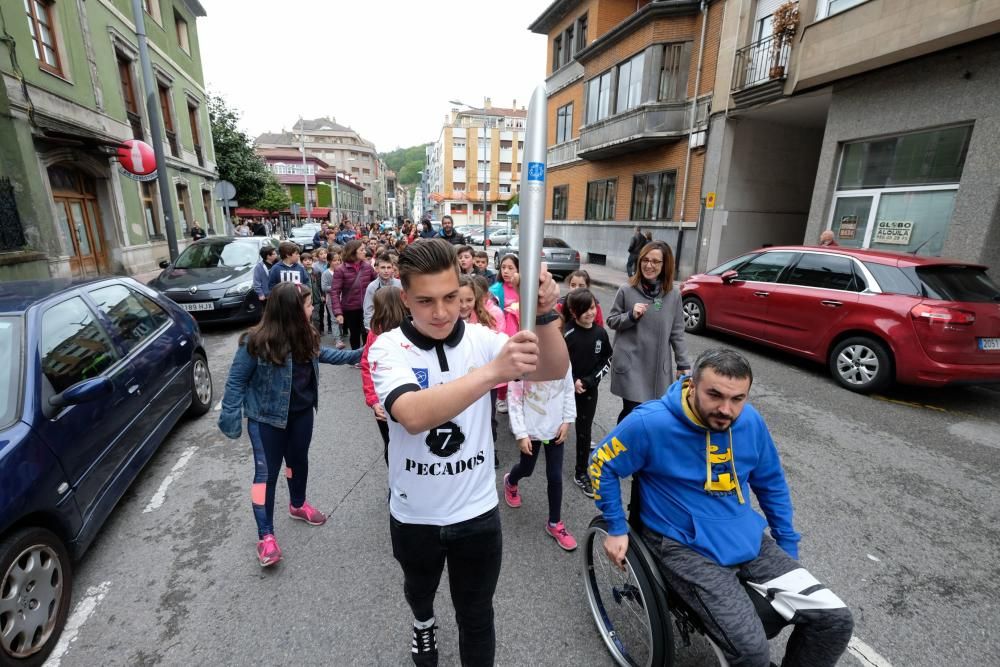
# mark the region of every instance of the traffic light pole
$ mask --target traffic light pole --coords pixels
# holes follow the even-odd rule
[[[164,218],[164,226],[168,247],[170,262],[176,261],[178,255],[178,246],[177,231],[174,225],[170,181],[166,166],[162,132],[162,123],[157,97],[158,90],[151,65],[144,23],[144,12],[141,0],[132,0],[132,5],[146,101],[147,112],[150,124],[151,138],[157,169],[157,181]]]

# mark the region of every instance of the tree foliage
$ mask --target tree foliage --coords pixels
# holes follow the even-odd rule
[[[278,182],[273,174],[267,173],[268,181],[265,186],[263,195],[256,203],[254,207],[265,211],[273,215],[278,212],[288,210],[291,204],[291,200],[287,192]]]
[[[264,161],[255,153],[252,141],[239,127],[240,112],[229,107],[221,96],[211,94],[208,104],[217,169],[221,179],[233,183],[236,189],[236,198],[243,206],[256,206],[263,198],[271,176],[267,170]]]
[[[390,170],[396,171],[398,182],[402,185],[414,185],[420,183],[420,176],[419,171],[424,169],[425,159],[425,148],[427,144],[398,149],[381,155]]]

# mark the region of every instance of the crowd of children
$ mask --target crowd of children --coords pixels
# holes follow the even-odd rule
[[[315,411],[319,406],[318,363],[352,364],[361,369],[363,393],[381,435],[388,474],[393,552],[404,571],[407,599],[414,613],[412,651],[415,664],[436,664],[437,649],[432,601],[439,577],[430,574],[447,560],[460,629],[479,626],[484,632],[461,632],[460,645],[463,662],[490,664],[493,652],[492,597],[499,571],[501,544],[494,471],[487,472],[490,452],[497,469],[497,413],[509,413],[509,424],[520,455],[503,477],[503,495],[508,507],[522,507],[520,481],[532,475],[540,454],[545,451],[548,511],[544,529],[564,551],[577,549],[577,542],[562,520],[564,449],[570,425],[575,424],[574,479],[588,497],[594,497],[583,466],[588,458],[599,383],[607,371],[611,348],[586,272],[577,271],[565,279],[570,292],[561,299],[551,277],[543,273],[535,335],[521,331],[518,256],[504,255],[497,276],[486,268],[487,258],[464,245],[454,248],[439,240],[418,240],[402,262],[395,246],[351,240],[342,247],[333,243],[302,254],[294,243],[282,242],[263,279],[263,320],[242,337],[227,380],[219,421],[220,430],[232,439],[240,437],[245,416],[254,459],[251,504],[258,531],[257,556],[261,568],[282,560],[273,522],[275,487],[283,463],[289,491],[289,516],[317,527],[327,516],[306,501],[308,454]],[[434,542],[448,524],[471,532],[467,549]],[[417,401],[409,399],[414,389],[447,387],[438,401],[428,392]],[[438,323],[442,310],[456,313],[458,320]],[[454,481],[424,479],[440,472]],[[420,378],[414,366],[433,366]],[[493,583],[485,589],[477,583],[483,575]],[[439,482],[441,495],[426,494]],[[470,393],[461,388],[470,382],[477,388]],[[441,550],[430,564],[431,548]],[[449,274],[448,262],[459,271]],[[422,354],[420,363],[408,357]]]
[[[610,368],[611,346],[600,305],[590,290],[590,276],[581,269],[566,276],[567,293],[559,299],[556,310],[562,317],[564,335],[571,363],[565,379],[536,383],[519,380],[497,385],[490,390],[491,424],[495,468],[500,464],[496,455],[497,413],[509,413],[510,425],[520,452],[520,459],[504,477],[505,499],[512,508],[522,505],[516,482],[531,475],[540,452],[545,449],[550,517],[545,530],[565,549],[575,549],[576,541],[560,521],[562,449],[570,423],[575,424],[574,481],[587,497],[594,497],[585,467],[592,445],[592,426],[598,400],[598,385]],[[383,440],[385,461],[388,465],[389,430],[385,410],[378,400],[367,361],[369,350],[380,334],[400,326],[409,315],[402,298],[397,249],[405,249],[406,239],[400,240],[401,246],[373,238],[363,241],[352,239],[343,247],[332,242],[307,253],[291,242],[280,243],[277,253],[261,254],[262,275],[254,279],[261,300],[269,303],[276,287],[285,282],[302,286],[303,299],[309,300],[308,319],[318,336],[329,335],[336,350],[362,351],[360,358],[339,356],[335,363],[353,363],[361,370],[364,399],[373,414]],[[460,272],[458,297],[461,319],[469,324],[479,324],[510,337],[520,330],[519,257],[508,254],[501,259],[498,276],[488,269],[488,254],[460,245],[455,249]],[[264,321],[247,336],[262,329],[270,331],[277,313],[264,309]],[[247,389],[234,387],[233,399],[223,405],[232,411],[236,396],[245,396]],[[272,555],[261,556],[262,565],[278,562]],[[267,503],[273,507],[273,483],[267,491]],[[265,466],[258,470],[257,477],[271,477]],[[271,523],[258,521],[260,530],[267,530]]]

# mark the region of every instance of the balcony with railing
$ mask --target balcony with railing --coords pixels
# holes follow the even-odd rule
[[[549,147],[547,153],[547,164],[549,168],[572,162],[578,159],[577,155],[579,140],[576,139],[568,141]]]
[[[578,157],[589,160],[599,160],[676,141],[688,132],[687,123],[690,112],[690,104],[684,101],[661,103],[647,103],[625,112],[614,115],[581,128],[577,151]]]
[[[791,54],[790,40],[786,37],[771,35],[737,50],[735,60],[731,91],[737,105],[746,105],[770,100],[782,96]]]

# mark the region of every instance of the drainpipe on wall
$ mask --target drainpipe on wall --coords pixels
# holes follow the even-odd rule
[[[678,236],[680,236],[685,217],[686,197],[688,186],[690,160],[692,151],[690,138],[695,126],[698,99],[703,63],[704,46],[707,28],[707,17],[708,4],[707,0],[702,0],[701,4],[702,22],[701,37],[699,47],[694,95],[692,99],[689,125],[688,129],[689,145],[686,154],[682,190],[679,228],[678,229]]]

